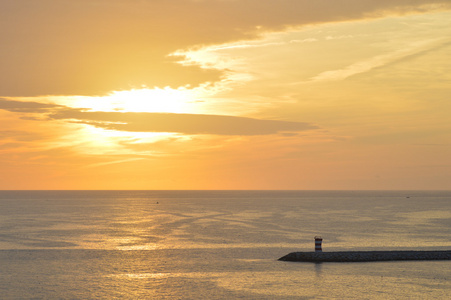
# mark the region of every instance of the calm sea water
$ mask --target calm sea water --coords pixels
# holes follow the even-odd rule
[[[324,263],[320,264],[280,262],[278,258],[292,251],[314,251],[314,235],[323,236],[323,251],[348,250],[394,250],[398,249],[427,250],[451,250],[451,192],[370,191],[99,191],[0,191],[0,299],[297,299],[449,299],[451,292],[451,261],[376,262],[366,263]]]

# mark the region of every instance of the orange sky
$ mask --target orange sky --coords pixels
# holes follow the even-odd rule
[[[392,0],[111,0],[0,0],[0,189],[449,189],[451,173],[451,1]]]

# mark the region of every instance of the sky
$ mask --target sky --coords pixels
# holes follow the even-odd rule
[[[421,190],[450,189],[451,161],[451,0],[73,0],[0,0],[0,190],[93,189],[234,189]]]

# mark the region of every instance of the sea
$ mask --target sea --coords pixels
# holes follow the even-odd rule
[[[282,262],[277,259],[293,251],[314,251],[314,236],[323,237],[322,251],[393,250],[451,250],[451,191],[0,191],[0,299],[451,299],[451,261],[416,261],[333,263]]]

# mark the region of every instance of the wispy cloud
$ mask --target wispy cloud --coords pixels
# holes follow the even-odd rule
[[[146,159],[144,158],[129,158],[131,159],[126,159],[110,161],[98,163],[91,164],[83,166],[81,167],[84,168],[91,168],[100,167],[108,165],[125,163],[134,161]]]
[[[449,39],[447,38],[428,40],[416,42],[406,46],[405,48],[385,54],[376,56],[369,59],[357,62],[341,69],[331,70],[323,72],[311,78],[308,82],[330,81],[343,80],[354,75],[367,72],[394,62],[409,56],[416,55],[425,51],[428,51],[449,43]]]

